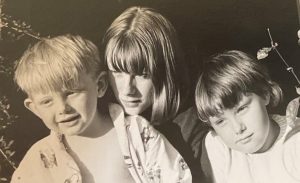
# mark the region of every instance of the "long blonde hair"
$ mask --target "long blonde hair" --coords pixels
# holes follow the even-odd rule
[[[149,73],[150,76],[154,85],[154,99],[152,109],[152,122],[160,122],[174,118],[178,111],[183,90],[186,89],[187,82],[185,81],[184,72],[183,57],[181,49],[180,49],[175,29],[169,21],[159,13],[152,9],[144,7],[132,7],[125,10],[121,15],[116,18],[108,29],[103,39],[105,62],[106,64],[117,71],[140,75],[144,72]]]

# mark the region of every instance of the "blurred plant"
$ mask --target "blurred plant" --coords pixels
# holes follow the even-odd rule
[[[0,55],[0,74],[2,74],[8,76],[12,76],[13,74],[13,69],[14,65],[13,62],[12,62],[7,58],[4,57]]]
[[[13,160],[15,152],[12,148],[14,141],[10,140],[6,137],[5,133],[9,126],[17,120],[18,116],[13,114],[10,103],[9,99],[4,95],[0,91],[0,182],[10,182],[10,173],[16,169],[16,164],[14,160]],[[0,41],[9,41],[14,42],[19,40],[25,37],[29,37],[35,40],[40,40],[41,38],[39,33],[37,33],[31,29],[31,26],[24,22],[4,13],[3,8],[5,4],[4,0],[0,0]],[[14,59],[16,58],[11,58],[5,57],[0,55],[0,75],[9,77],[7,78],[13,77]],[[3,171],[6,172],[3,176]]]
[[[15,152],[11,147],[13,143],[13,140],[9,140],[3,135],[5,131],[9,126],[15,122],[18,117],[18,116],[13,114],[10,109],[10,104],[8,98],[4,95],[0,93],[0,146],[0,182],[9,182],[9,179],[5,177],[1,177],[3,171],[8,171],[7,168],[14,169],[15,169],[15,163],[12,159],[12,155],[13,156]],[[9,59],[3,58],[5,57],[0,56],[0,75],[4,76],[5,75],[9,77],[12,77],[13,69],[13,65],[12,63],[7,61]]]
[[[275,50],[275,51],[280,58],[283,62],[285,65],[287,71],[291,73],[296,80],[298,84],[296,87],[296,91],[300,96],[300,81],[295,72],[293,68],[294,67],[291,67],[283,57],[277,48],[278,47],[278,43],[274,42],[270,32],[270,30],[271,29],[267,28],[268,35],[270,39],[271,45],[270,47],[265,47],[259,50],[258,49],[257,55],[257,59],[259,60],[263,59],[267,57],[270,51]]]
[[[29,26],[26,22],[19,20],[18,20],[9,15],[2,13],[0,16],[1,21],[0,22],[0,27],[3,28],[7,28],[8,30],[7,35],[14,41],[21,39],[24,36],[28,36],[39,40],[41,39],[40,34],[33,31],[30,25]]]
[[[14,162],[11,160],[13,156],[15,153],[15,151],[11,149],[11,147],[14,141],[13,140],[7,141],[7,140],[2,134],[0,137],[0,155],[1,153],[0,159],[2,163],[1,163],[0,167],[0,171],[1,173],[1,169],[5,167],[5,168],[9,167],[13,169],[16,169],[15,162]],[[4,131],[6,128],[14,122],[15,122],[18,117],[19,116],[13,115],[11,114],[9,101],[8,100],[6,96],[1,96],[0,99],[0,132]],[[0,182],[8,181],[9,180],[5,177],[0,177]]]

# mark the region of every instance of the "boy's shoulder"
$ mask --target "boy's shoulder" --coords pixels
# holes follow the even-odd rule
[[[51,166],[51,161],[50,161],[55,154],[55,151],[57,151],[57,149],[61,148],[60,139],[59,140],[60,135],[57,134],[52,132],[52,133],[36,142],[37,143],[34,143],[26,153],[19,166],[19,167],[26,166],[29,164],[35,165],[34,163],[40,164],[41,160],[42,161],[44,166],[46,167]]]
[[[63,135],[61,135],[51,132],[51,134],[35,143],[27,152],[23,159],[14,173],[12,178],[12,182],[16,183],[23,182],[21,183],[38,182],[48,183],[55,182],[65,182],[74,176],[75,173],[77,177],[81,179],[80,171],[76,163],[68,153],[62,142]]]
[[[41,172],[41,171],[45,165],[50,166],[50,162],[45,162],[47,158],[46,157],[42,152],[51,152],[50,149],[50,143],[51,135],[48,136],[38,141],[30,147],[30,148],[26,153],[12,177],[12,182],[29,182],[33,180],[34,178],[38,177],[36,173]],[[44,163],[41,163],[41,160],[44,160]]]
[[[39,140],[32,145],[26,153],[25,157],[27,156],[31,156],[32,154],[36,154],[41,152],[42,150],[51,149],[51,147],[52,143],[51,143],[53,136],[52,138],[52,134],[49,134],[49,135]]]

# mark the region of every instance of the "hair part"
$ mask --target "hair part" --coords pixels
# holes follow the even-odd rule
[[[178,68],[183,69],[183,57],[182,52],[179,46],[177,35],[175,30],[171,23],[159,13],[152,9],[144,7],[132,7],[125,10],[120,16],[116,18],[108,29],[103,40],[103,44],[105,47],[105,62],[109,68],[115,71],[124,72],[136,75],[141,75],[145,73],[149,74],[154,84],[154,102],[152,108],[152,121],[160,121],[175,117],[178,111],[181,97],[181,88],[187,85],[183,72],[180,78]]]
[[[213,56],[205,62],[203,72],[200,76],[196,86],[195,97],[199,118],[207,122],[209,118],[217,115],[225,109],[230,109],[236,106],[241,100],[242,96],[253,93],[263,98],[270,97],[270,106],[274,107],[278,104],[282,97],[282,91],[278,84],[272,81],[270,78],[266,68],[261,65],[255,58],[241,51],[234,50],[228,51]]]
[[[59,91],[63,89],[72,89],[77,88],[80,75],[80,73],[85,72],[89,74],[96,79],[100,73],[100,72],[104,70],[104,66],[99,57],[99,53],[97,47],[92,42],[81,37],[68,34],[51,38],[46,38],[38,42],[26,50],[16,66],[14,80],[23,91],[29,95],[37,92],[46,93],[50,91]]]

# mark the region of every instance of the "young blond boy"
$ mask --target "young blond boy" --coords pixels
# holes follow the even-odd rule
[[[28,95],[24,102],[25,107],[38,116],[51,131],[50,135],[34,144],[26,154],[12,178],[12,182],[30,183],[34,182],[53,183],[74,182],[78,183],[83,182],[87,183],[110,182],[148,182],[159,179],[163,175],[169,175],[170,180],[176,178],[176,182],[191,182],[191,177],[189,169],[178,152],[173,148],[167,140],[156,131],[141,117],[126,118],[117,104],[109,105],[96,99],[103,97],[107,88],[106,70],[99,57],[98,50],[93,43],[78,36],[66,35],[42,40],[26,51],[17,65],[15,73],[15,79],[20,88]],[[144,142],[145,136],[150,137]],[[147,134],[142,133],[147,128]]]
[[[118,182],[130,179],[130,174],[126,167],[116,139],[116,133],[110,118],[107,114],[97,109],[97,105],[107,105],[98,102],[97,98],[101,98],[105,94],[107,86],[106,72],[100,59],[98,51],[96,47],[93,43],[78,36],[66,35],[40,41],[24,53],[16,68],[15,75],[16,82],[19,86],[28,96],[24,102],[25,107],[38,116],[51,131],[50,135],[36,143],[32,147],[27,153],[14,174],[12,178],[12,182],[52,182],[100,182],[113,181]],[[117,171],[119,176],[113,176],[109,165],[113,166],[114,170]],[[104,148],[109,146],[109,151]]]

